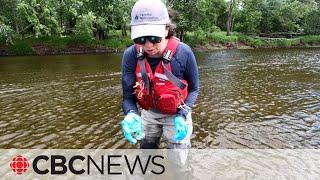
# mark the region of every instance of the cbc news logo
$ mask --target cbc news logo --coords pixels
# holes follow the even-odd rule
[[[14,172],[19,175],[20,175],[26,172],[29,166],[29,161],[28,163],[27,158],[21,155],[16,155],[18,156],[15,156],[12,160],[10,164],[10,166],[13,171]]]
[[[85,174],[89,175],[96,172],[102,175],[123,175],[122,169],[128,172],[132,175],[138,171],[144,174],[148,171],[155,175],[159,175],[165,173],[165,167],[162,160],[166,159],[161,155],[144,155],[141,157],[138,155],[131,157],[125,154],[110,154],[102,155],[98,157],[93,157],[89,155],[74,155],[69,158],[63,155],[56,154],[52,155],[37,155],[34,159],[30,160],[30,164],[26,157],[22,155],[18,155],[14,156],[10,163],[10,167],[15,174],[20,175],[27,173],[29,167],[31,166],[31,172],[40,175],[58,175],[72,173],[70,174],[79,175]],[[50,167],[44,167],[40,165],[47,165]],[[119,162],[122,160],[122,164]],[[76,166],[78,165],[84,165],[82,166]]]

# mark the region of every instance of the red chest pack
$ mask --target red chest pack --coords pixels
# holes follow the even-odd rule
[[[181,80],[172,74],[170,61],[175,53],[177,48],[179,44],[179,39],[173,37],[169,39],[169,40],[166,48],[161,62],[157,65],[154,74],[146,58],[145,57],[144,52],[141,46],[136,46],[137,52],[138,52],[137,56],[138,60],[135,73],[136,73],[136,85],[134,86],[135,90],[134,92],[138,103],[142,108],[147,110],[152,109],[156,109],[165,114],[175,114],[180,106],[182,106],[188,94],[188,85],[185,80]]]

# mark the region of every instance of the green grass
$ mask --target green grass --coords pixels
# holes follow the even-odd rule
[[[304,36],[300,38],[300,40],[302,43],[311,45],[315,43],[319,43],[320,41],[320,35],[306,35],[308,36]]]
[[[237,42],[238,40],[238,36],[234,34],[230,35],[232,36],[228,36],[227,37],[226,32],[216,32],[208,34],[209,41],[210,40],[211,40],[218,43],[226,44],[232,42]]]
[[[309,36],[302,36],[297,38],[291,39],[282,38],[278,38],[270,39],[272,38],[267,39],[258,37],[253,37],[239,34],[238,36],[239,38],[238,39],[246,44],[255,48],[287,48],[300,46],[301,47],[309,47],[316,43],[319,43],[320,41],[320,37],[319,35]]]
[[[259,48],[267,45],[265,41],[263,39],[255,37],[253,37],[241,34],[238,34],[238,40],[249,46],[256,48]]]
[[[235,35],[230,36],[226,36],[226,32],[218,32],[208,33],[201,30],[196,30],[198,31],[191,32],[187,32],[185,40],[187,44],[191,45],[189,46],[194,46],[198,44],[205,45],[206,45],[210,42],[220,43],[224,45],[231,42],[232,43],[233,43],[238,41],[238,37]]]
[[[275,47],[283,48],[287,48],[299,45],[300,44],[300,40],[298,39],[278,39],[280,40],[275,40]]]
[[[296,47],[301,45],[300,38],[290,39],[280,38],[276,38],[278,39],[262,39],[263,43],[262,43],[261,47],[270,48],[285,48]]]

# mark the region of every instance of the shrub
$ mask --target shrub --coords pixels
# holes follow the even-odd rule
[[[9,54],[18,55],[32,55],[36,53],[33,51],[31,43],[27,41],[21,40],[22,41],[17,41],[12,45],[9,46],[8,51],[9,49]]]
[[[235,35],[230,36],[226,36],[226,32],[213,32],[215,33],[210,33],[209,35],[209,39],[219,43],[226,44],[229,42],[236,42],[238,41],[238,37]]]
[[[121,50],[124,49],[132,44],[133,44],[132,40],[128,38],[122,39],[120,39],[115,37],[113,38],[109,38],[105,40],[104,40],[102,45],[115,49]]]

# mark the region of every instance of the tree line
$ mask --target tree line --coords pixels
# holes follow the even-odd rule
[[[320,34],[320,0],[217,0],[163,0],[171,11],[172,19],[177,25],[176,31],[179,37],[183,39],[187,32],[201,31],[205,32],[226,31],[230,36],[233,31],[245,34],[254,35],[265,33],[294,32],[317,35],[315,34]],[[31,37],[55,36],[85,35],[100,40],[108,38],[109,32],[113,30],[119,30],[122,36],[126,36],[129,29],[131,8],[136,0],[0,0],[0,38],[10,40],[17,38],[21,39]]]

